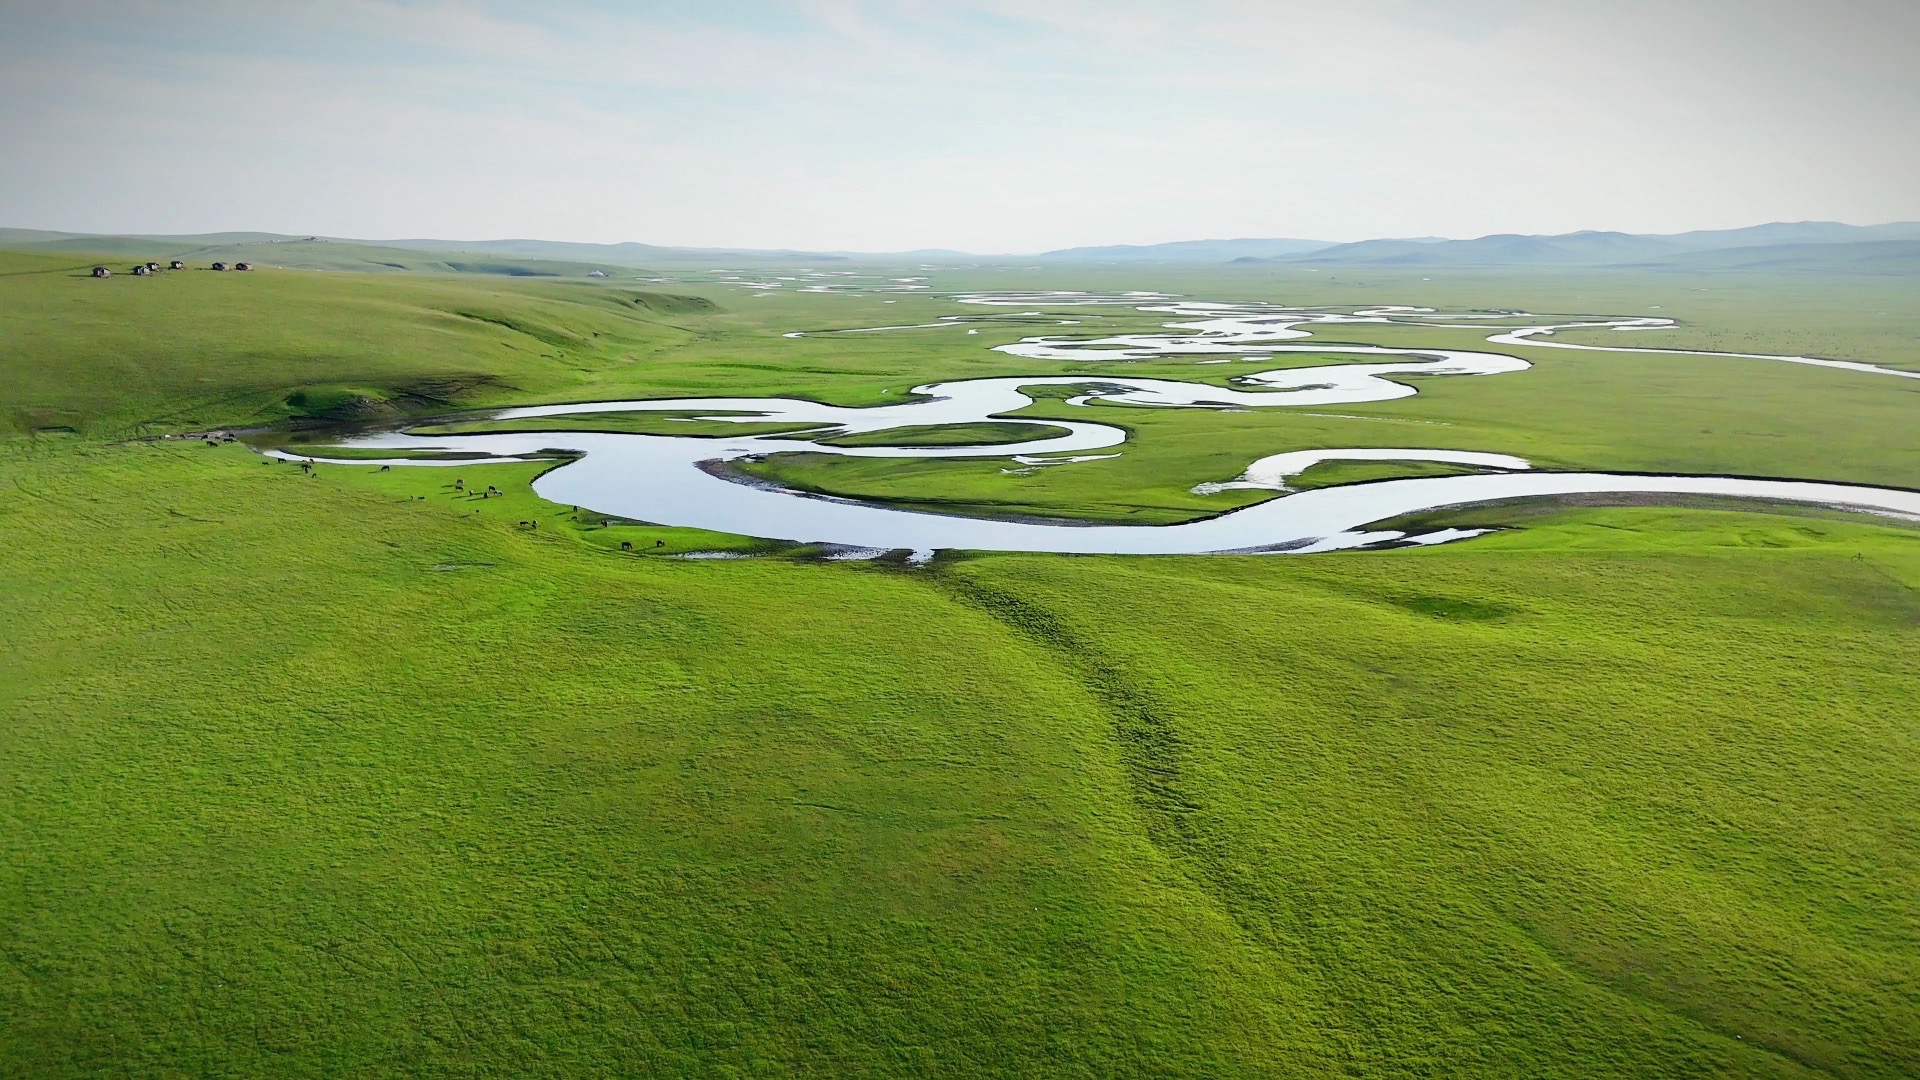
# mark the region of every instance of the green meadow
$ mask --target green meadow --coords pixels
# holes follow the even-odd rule
[[[1077,309],[1078,328],[984,323],[842,336],[827,331],[970,313],[937,293],[986,288],[1160,289],[1203,298],[1669,315],[1683,326],[1626,344],[1806,353],[1920,369],[1920,303],[1908,280],[1746,275],[959,269],[929,271],[931,294],[748,292],[704,275],[261,271],[88,279],[91,254],[0,253],[0,1075],[23,1076],[1005,1075],[1010,1076],[1911,1077],[1920,1065],[1920,529],[1897,521],[1746,505],[1511,505],[1436,515],[1501,531],[1446,547],[1294,557],[1080,557],[946,553],[926,567],[827,562],[806,549],[616,519],[537,498],[538,463],[412,469],[270,462],[241,444],[170,435],[265,427],[296,443],[336,424],[426,418],[463,427],[731,434],[738,426],[616,414],[488,423],[466,409],[640,396],[803,396],[845,405],[884,404],[934,380],[1035,373],[1206,378],[1336,357],[1239,364],[1038,364],[990,350],[1027,334],[1147,330],[1165,319],[1120,308]],[[1764,361],[1523,350],[1530,372],[1419,381],[1417,397],[1324,410],[1076,409],[1043,395],[1020,420],[1098,419],[1131,432],[1119,458],[1022,471],[1004,458],[912,462],[777,454],[755,468],[801,488],[961,512],[1166,523],[1221,512],[1268,492],[1190,493],[1275,452],[1325,446],[1424,446],[1516,453],[1546,468],[1738,473],[1920,487],[1920,383]],[[1326,342],[1482,347],[1485,333],[1354,325]],[[1334,462],[1297,478],[1301,487],[1434,472],[1431,465]],[[925,445],[1023,438],[1027,424],[907,433]]]

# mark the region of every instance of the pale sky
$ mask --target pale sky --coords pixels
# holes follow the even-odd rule
[[[96,232],[192,232],[239,229],[376,238],[503,238],[881,251],[931,247],[1014,253],[1074,245],[1251,236],[1326,239],[1614,229],[1663,232],[1815,218],[1867,223],[1920,219],[1920,4],[1912,0],[1555,0],[1349,0],[1104,0],[633,0],[324,0],[0,0],[0,225]]]

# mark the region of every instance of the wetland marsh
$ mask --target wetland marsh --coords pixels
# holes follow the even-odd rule
[[[1444,314],[1416,307],[1372,307],[1349,312],[1310,311],[1273,304],[1188,301],[1149,292],[1101,293],[959,293],[958,304],[1038,308],[1018,313],[1022,321],[1063,322],[1038,307],[1119,306],[1185,317],[1159,332],[1089,337],[1030,337],[995,347],[997,352],[1034,361],[1145,362],[1220,356],[1254,362],[1300,353],[1341,358],[1403,357],[1394,362],[1282,368],[1236,374],[1226,386],[1166,379],[1034,375],[935,383],[913,387],[902,404],[849,408],[796,399],[680,398],[527,406],[491,414],[485,433],[374,432],[338,444],[356,456],[396,451],[373,464],[408,465],[417,460],[400,454],[460,452],[522,462],[544,454],[574,457],[534,483],[544,498],[630,519],[768,539],[880,551],[956,549],[1099,554],[1164,554],[1275,551],[1315,552],[1393,543],[1424,544],[1471,537],[1474,531],[1368,531],[1366,525],[1446,507],[1531,498],[1602,494],[1742,498],[1850,509],[1920,520],[1920,491],[1751,477],[1554,472],[1522,475],[1531,465],[1512,455],[1432,449],[1332,448],[1264,456],[1235,479],[1201,481],[1194,493],[1285,488],[1279,468],[1346,460],[1451,463],[1500,474],[1380,481],[1305,492],[1182,524],[1101,526],[1049,524],[940,515],[809,494],[752,479],[727,465],[777,454],[909,459],[995,457],[1032,468],[1076,465],[1127,442],[1126,430],[1099,422],[1034,421],[1025,426],[1037,437],[1021,441],[1018,414],[1033,404],[1031,387],[1061,387],[1066,405],[1238,410],[1340,406],[1391,400],[1416,394],[1416,382],[1438,377],[1516,375],[1532,366],[1515,355],[1452,349],[1301,343],[1313,327],[1387,324],[1449,329],[1496,328],[1487,341],[1522,347],[1566,329],[1658,330],[1673,326],[1667,318],[1557,319],[1513,311]],[[623,433],[545,426],[519,433],[516,423],[654,412],[707,428],[697,435]],[[1867,364],[1794,356],[1558,344],[1585,351],[1700,356],[1805,364],[1883,378],[1920,379],[1919,373]],[[844,329],[838,335],[962,326],[968,316],[946,316],[936,322]],[[998,424],[999,441],[928,438],[941,430],[960,432]],[[734,422],[772,431],[731,438],[712,432]],[[275,456],[323,458],[328,448],[309,446]],[[919,432],[910,445],[888,445],[888,431]]]
[[[1733,356],[1591,352],[1485,340],[1557,318],[1314,322],[1221,352],[1115,359],[1095,338],[1210,339],[1163,323],[1223,317],[1135,311],[1181,294],[1355,316],[1379,305],[1661,313],[1680,325],[1617,340],[1920,368],[1910,290],[1801,281],[1526,275],[1326,282],[1317,275],[873,269],[866,286],[800,293],[818,279],[781,267],[754,289],[709,281],[587,282],[279,272],[88,281],[83,262],[0,254],[0,421],[8,425],[0,516],[0,792],[0,1058],[21,1075],[680,1074],[699,1071],[1274,1076],[1498,1071],[1536,1076],[1910,1076],[1920,1065],[1912,687],[1920,684],[1920,534],[1903,521],[1760,501],[1617,505],[1592,495],[1455,507],[1382,528],[1455,543],[1298,557],[1143,558],[956,551],[919,568],[814,559],[758,540],[793,504],[990,531],[1067,518],[1041,534],[1161,535],[1383,491],[1692,473],[1895,490],[1920,487],[1920,380]],[[320,456],[345,423],[425,446],[588,450],[581,459],[297,467],[197,434],[291,424],[310,438],[281,448]],[[611,514],[550,485],[593,473],[593,440],[671,448],[633,473],[608,470],[608,497],[682,486],[694,511],[763,493],[769,508],[712,531],[662,522],[671,492]],[[1112,304],[958,304],[960,294],[1136,291]],[[694,467],[730,453],[762,492]],[[1585,327],[1556,337],[1610,345],[1617,331]]]
[[[844,0],[732,3],[362,0],[340,3],[0,3],[0,798],[0,1080],[575,1080],[579,1078],[1181,1080],[1917,1080],[1920,1049],[1920,3],[1495,4]]]

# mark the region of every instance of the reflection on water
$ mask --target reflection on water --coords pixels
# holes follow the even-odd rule
[[[686,414],[705,422],[804,425],[803,435],[706,437],[553,431],[426,436],[391,431],[342,439],[337,445],[361,450],[479,452],[498,460],[527,460],[558,449],[579,456],[536,480],[535,491],[554,502],[659,524],[858,549],[944,549],[1159,554],[1262,550],[1322,551],[1387,543],[1439,543],[1474,533],[1448,529],[1416,536],[1366,529],[1372,523],[1436,508],[1517,498],[1608,493],[1726,496],[1838,506],[1920,518],[1920,492],[1798,481],[1719,477],[1537,472],[1510,455],[1409,448],[1296,451],[1267,457],[1198,491],[1250,486],[1285,491],[1285,478],[1326,460],[1434,461],[1501,470],[1497,473],[1385,481],[1298,492],[1202,521],[1170,526],[1073,526],[934,515],[738,482],[713,464],[781,452],[893,458],[1011,457],[1033,465],[1093,460],[1126,441],[1125,430],[1098,422],[1026,421],[1006,415],[1032,404],[1025,387],[1073,387],[1068,405],[1240,409],[1352,404],[1412,396],[1407,378],[1512,374],[1530,367],[1520,358],[1485,351],[1302,344],[1306,326],[1364,322],[1501,330],[1488,340],[1517,345],[1557,344],[1534,339],[1571,327],[1651,328],[1668,320],[1629,319],[1540,322],[1539,317],[1506,311],[1446,315],[1392,306],[1345,313],[1252,304],[1181,302],[1153,294],[1001,294],[964,295],[963,304],[1013,306],[1129,305],[1185,317],[1162,333],[1071,339],[1035,336],[999,349],[1035,361],[1142,360],[1230,355],[1257,359],[1289,351],[1398,359],[1242,373],[1227,387],[1159,378],[1036,376],[966,380],[917,386],[913,402],[867,408],[846,408],[787,398],[693,398],[532,406],[492,414],[498,420],[641,411]],[[1036,439],[983,446],[904,447],[831,445],[819,439],[902,428],[989,422],[1032,423]],[[1911,378],[1920,374],[1798,357],[1757,357]],[[443,466],[466,464],[393,457],[372,464]],[[965,316],[913,328],[963,324]]]

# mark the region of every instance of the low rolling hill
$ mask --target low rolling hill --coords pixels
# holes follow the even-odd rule
[[[1920,222],[1859,226],[1833,222],[1777,222],[1744,228],[1655,235],[1596,230],[1550,235],[1500,233],[1470,239],[1382,238],[1340,243],[1293,238],[1244,238],[1072,247],[1025,255],[977,255],[940,248],[887,253],[662,246],[642,243],[590,243],[525,239],[461,240],[427,239],[370,240],[249,232],[190,235],[103,235],[23,229],[0,229],[0,249],[97,255],[105,259],[245,260],[285,268],[541,276],[630,275],[637,270],[670,266],[799,266],[836,263],[929,264],[1026,262],[1037,259],[1049,264],[1142,266],[1273,265],[1439,268],[1543,267],[1665,269],[1780,269],[1807,272],[1902,274],[1912,272],[1912,261],[1895,248],[1865,246],[1920,242]],[[1738,254],[1764,248],[1761,255]]]
[[[1234,261],[1320,266],[1429,267],[1553,267],[1663,269],[1778,269],[1872,273],[1908,273],[1914,266],[1898,245],[1920,243],[1920,223],[1902,223],[1865,227],[1826,222],[1772,223],[1745,229],[1705,231],[1668,235],[1645,235],[1591,230],[1555,235],[1496,234],[1470,239],[1424,242],[1397,240],[1367,240],[1305,253]]]
[[[0,231],[0,247],[25,252],[96,257],[110,265],[115,261],[164,261],[179,259],[194,264],[246,261],[259,265],[291,269],[382,272],[474,273],[526,277],[575,277],[593,274],[632,276],[633,268],[606,262],[543,259],[478,252],[427,252],[355,241],[249,233],[213,234],[194,236],[102,236],[41,233],[38,239],[28,230]]]
[[[250,275],[187,272],[96,282],[85,276],[87,259],[45,252],[0,255],[5,302],[0,312],[0,435],[62,430],[107,436],[262,422],[324,414],[363,416],[489,404],[512,394],[560,389],[623,367],[690,336],[689,328],[718,309],[708,300],[607,284],[476,275],[320,274],[267,269]]]
[[[1287,238],[1243,239],[1185,241],[1142,245],[1116,245],[1075,247],[1045,252],[1039,257],[1055,261],[1156,262],[1204,263],[1252,259],[1280,258],[1307,254],[1335,246],[1329,242]]]
[[[1668,258],[1660,264],[1663,268],[1694,270],[1753,270],[1846,272],[1870,274],[1920,274],[1920,239],[1825,243],[1788,243],[1746,246],[1685,253]]]

